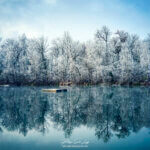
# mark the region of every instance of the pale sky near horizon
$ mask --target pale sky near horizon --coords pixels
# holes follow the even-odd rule
[[[59,37],[63,35],[64,31],[68,31],[75,40],[85,41],[91,39],[93,39],[95,31],[104,25],[108,26],[114,33],[118,29],[126,31],[130,33],[137,34],[142,38],[146,37],[148,33],[150,33],[150,0],[0,0],[0,37],[15,37],[21,34],[25,33],[29,37],[33,37],[44,36],[49,38],[50,40]]]

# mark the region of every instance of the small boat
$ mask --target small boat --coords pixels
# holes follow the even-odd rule
[[[42,89],[43,92],[55,92],[53,93],[60,92],[67,92],[67,89]]]

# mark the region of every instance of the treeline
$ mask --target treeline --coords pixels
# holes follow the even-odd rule
[[[33,85],[40,85],[57,84],[61,82],[65,82],[70,81],[76,84],[97,84],[101,83],[116,84],[150,84],[150,34],[146,39],[142,40],[136,35],[132,35],[124,31],[119,30],[113,34],[107,27],[103,26],[100,30],[97,30],[94,36],[93,40],[82,43],[78,41],[73,41],[69,34],[70,33],[64,33],[63,37],[54,40],[50,43],[44,37],[38,38],[30,39],[23,35],[15,39],[0,39],[0,84]]]

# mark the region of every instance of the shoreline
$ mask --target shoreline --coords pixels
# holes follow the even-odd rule
[[[110,83],[104,83],[92,84],[94,83],[90,84],[89,83],[79,84],[74,84],[69,86],[65,85],[64,87],[68,87],[81,86],[88,86],[86,87],[91,86],[130,86],[128,87],[137,86],[150,86],[150,83],[146,83],[140,82],[142,83],[136,83],[128,84],[130,83],[126,84],[122,84]],[[5,84],[0,84],[0,87],[5,87],[18,86],[16,87],[25,86],[33,87],[38,86],[36,87],[43,86],[56,86],[61,87],[61,85],[57,84],[18,84],[20,85],[16,84],[9,83]]]

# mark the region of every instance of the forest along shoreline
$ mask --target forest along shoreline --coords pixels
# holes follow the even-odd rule
[[[86,87],[91,86],[128,86],[132,87],[137,86],[148,86],[149,88],[150,84],[150,83],[132,83],[124,84],[110,83],[99,83],[95,84],[87,83],[81,83],[79,84],[74,84],[67,86],[69,85],[62,86],[59,84],[0,84],[0,87],[6,87],[21,86],[28,86],[30,87],[35,86],[39,87],[37,86],[55,86],[59,87],[57,86],[62,87],[69,87],[82,86],[86,86],[84,87],[88,86]]]
[[[49,41],[43,37],[39,38],[27,38],[25,34],[22,35],[17,38],[10,38],[6,39],[0,38],[0,85],[7,85],[5,84],[14,85],[58,85],[62,82],[71,82],[76,85],[97,85],[101,84],[112,85],[150,85],[150,33],[145,39],[141,39],[136,35],[130,34],[124,31],[120,30],[113,33],[105,26],[95,32],[93,40],[85,42],[74,41],[68,32],[65,32],[63,36],[52,41]]]

